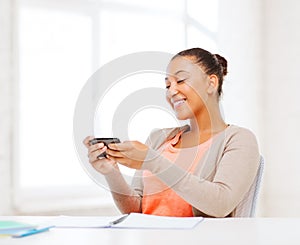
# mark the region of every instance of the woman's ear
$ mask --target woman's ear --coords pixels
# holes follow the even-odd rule
[[[214,94],[212,93],[217,92],[219,84],[218,77],[216,75],[212,74],[213,75],[209,75],[209,79],[208,83],[209,81],[207,92],[209,94]]]

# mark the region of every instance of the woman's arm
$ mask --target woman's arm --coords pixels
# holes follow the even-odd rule
[[[141,196],[136,192],[128,185],[120,171],[114,171],[104,176],[105,177],[108,184],[113,197],[115,203],[119,210],[123,213],[128,213],[133,212],[140,213],[142,212],[141,207]]]
[[[105,158],[98,159],[98,156],[107,150],[107,148],[103,143],[99,143],[94,145],[90,145],[89,142],[93,137],[89,136],[83,142],[88,149],[88,153],[89,161],[94,168],[100,173],[104,175],[109,187],[116,205],[122,213],[141,212],[141,197],[128,185],[120,171],[117,164],[114,160]]]

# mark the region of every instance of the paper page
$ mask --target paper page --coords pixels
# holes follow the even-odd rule
[[[109,226],[111,222],[118,219],[124,215],[120,215],[118,216],[60,216],[55,218],[48,223],[54,224],[56,228],[105,228]]]
[[[203,217],[171,217],[151,215],[144,214],[138,213],[131,213],[127,217],[120,222],[120,223],[113,225],[113,227],[118,228],[127,228],[150,229],[191,229],[193,228],[200,223],[203,219]]]

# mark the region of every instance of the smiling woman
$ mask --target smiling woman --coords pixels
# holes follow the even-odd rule
[[[183,51],[174,57],[170,63],[167,73],[171,76],[166,77],[167,99],[170,104],[173,105],[178,118],[184,120],[190,118],[190,115],[179,115],[177,109],[189,104],[190,100],[190,108],[195,105],[200,110],[204,109],[198,105],[203,104],[203,99],[207,100],[207,95],[201,91],[206,91],[212,93],[216,88],[218,100],[222,92],[223,78],[227,73],[227,62],[221,55],[211,55],[208,51],[198,48]],[[178,96],[180,89],[189,89],[191,91],[182,91],[182,95]],[[186,93],[190,93],[189,100],[185,97],[181,97]],[[221,118],[219,109],[215,109],[214,112],[218,112],[217,118]],[[219,108],[219,104],[213,103],[216,108]],[[194,64],[199,64],[199,66],[195,66]],[[185,84],[190,86],[182,86]],[[208,114],[206,118],[210,118]],[[183,70],[179,69],[183,68]]]
[[[138,212],[166,216],[188,216],[223,217],[246,217],[252,215],[250,211],[253,207],[243,200],[248,200],[252,193],[259,167],[259,152],[256,138],[252,132],[247,129],[226,123],[220,114],[219,101],[222,90],[223,77],[227,74],[227,61],[219,55],[215,55],[201,48],[194,48],[180,52],[172,58],[167,68],[166,89],[167,89],[166,98],[175,112],[176,116],[179,120],[189,120],[189,125],[178,127],[158,130],[150,134],[146,144],[136,141],[128,141],[121,143],[116,143],[105,146],[101,143],[90,146],[89,142],[93,137],[89,136],[83,141],[88,150],[89,162],[100,174],[104,175],[113,195],[116,204],[123,213]],[[117,163],[136,170],[135,178],[131,186],[127,184],[119,168]],[[97,157],[104,152],[106,152],[106,158]]]

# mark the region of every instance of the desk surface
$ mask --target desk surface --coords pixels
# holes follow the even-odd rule
[[[98,229],[94,228],[90,229],[86,228],[54,228],[47,232],[21,238],[0,237],[0,245],[28,244],[33,245],[71,244],[90,245],[96,244],[107,245],[124,245],[128,244],[133,245],[155,245],[162,244],[167,245],[188,244],[203,244],[207,245],[211,244],[250,245],[281,245],[285,244],[292,245],[300,245],[300,218],[242,218],[238,219],[230,218],[225,219],[206,219],[195,228],[190,230],[160,230],[126,229]],[[9,219],[34,223],[47,220],[48,217],[13,217],[5,216],[0,219]]]

